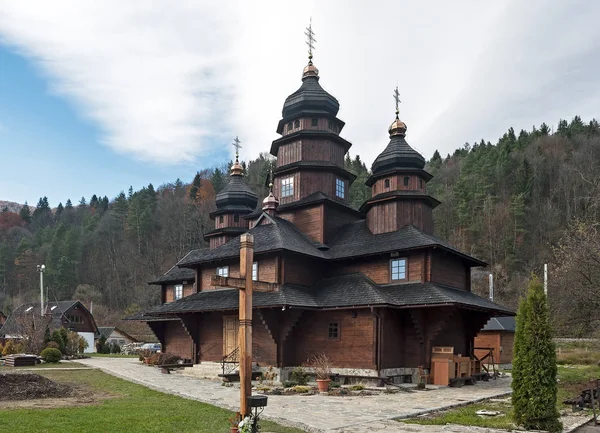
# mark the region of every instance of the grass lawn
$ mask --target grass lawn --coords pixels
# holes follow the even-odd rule
[[[53,381],[73,384],[80,388],[93,389],[99,392],[112,394],[114,398],[106,398],[98,404],[89,406],[48,409],[20,409],[0,410],[2,430],[14,433],[59,433],[82,432],[174,433],[212,433],[229,432],[228,418],[233,414],[229,411],[206,404],[155,391],[114,377],[97,370],[51,371],[39,372]],[[301,430],[281,426],[271,422],[261,421],[262,431],[282,433],[301,433]]]
[[[489,428],[510,429],[514,428],[512,421],[512,406],[509,401],[505,403],[501,402],[491,402],[487,401],[447,411],[436,413],[423,417],[399,421],[408,423],[428,425],[438,425],[451,424],[477,426]],[[574,365],[568,366],[558,365],[558,380],[557,405],[558,409],[570,409],[570,406],[566,406],[562,402],[579,394],[583,388],[587,387],[591,379],[600,378],[600,366],[594,365]],[[475,414],[480,409],[497,410],[505,414],[501,416],[483,418]]]
[[[132,355],[114,354],[110,354],[92,353],[88,353],[84,355],[86,355],[92,357],[99,357],[118,358],[137,358],[140,356],[138,355]]]
[[[473,404],[444,412],[412,419],[404,420],[398,420],[401,422],[425,425],[440,425],[451,424],[475,426],[490,428],[505,429],[509,430],[515,428],[512,419],[512,405],[508,402],[485,402]],[[488,410],[499,411],[504,414],[493,417],[481,417],[475,414],[480,410]]]

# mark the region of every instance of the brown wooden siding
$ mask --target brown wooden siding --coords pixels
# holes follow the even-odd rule
[[[87,310],[82,308],[76,305],[75,307],[65,312],[65,316],[62,320],[62,326],[68,329],[71,329],[76,332],[96,332],[97,329],[94,324],[93,316]],[[75,317],[79,318],[71,322],[71,317],[75,318]]]
[[[331,266],[327,266],[327,276],[333,276],[343,274],[357,273],[358,272],[362,273],[378,284],[388,284],[393,282],[390,279],[390,257],[385,258],[365,259],[348,263],[339,264],[335,267]],[[399,258],[406,258],[408,262],[408,281],[413,282],[419,282],[423,280],[424,253],[412,253],[410,254],[400,255]]]
[[[302,209],[296,209],[285,212],[279,213],[278,216],[291,222],[304,234],[314,241],[319,242],[324,242],[324,208],[323,204],[318,204],[311,207],[307,207]]]
[[[432,255],[431,270],[431,281],[462,289],[467,289],[467,274],[465,271],[466,266],[461,259],[448,253],[438,251],[434,251]]]
[[[342,227],[349,223],[356,221],[361,218],[355,214],[355,213],[329,205],[324,207],[324,243],[328,243],[332,241],[338,233]]]
[[[323,276],[323,264],[317,260],[296,256],[288,255],[282,259],[283,267],[283,277],[282,279],[284,284],[295,284],[305,286],[311,286],[321,279]]]
[[[494,363],[512,363],[513,357],[514,333],[502,331],[485,331],[479,333],[475,338],[475,347],[484,348],[493,348]],[[475,350],[475,355],[479,358],[481,358],[487,354],[488,350]]]
[[[238,222],[235,222],[235,214],[225,214],[223,215],[217,215],[215,218],[215,229],[218,229],[228,227],[241,227],[248,228],[248,221],[243,218],[243,215],[238,214],[239,218]],[[223,217],[223,222],[220,222],[221,217]]]
[[[223,315],[220,313],[204,313],[203,312],[198,331],[199,335],[199,353],[200,361],[207,361],[214,362],[221,361],[223,357]]]
[[[332,123],[331,126],[328,118],[318,118],[318,122],[317,126],[312,126],[312,118],[302,117],[301,118],[290,120],[292,121],[287,122],[283,130],[283,134],[284,136],[297,131],[304,129],[319,130],[323,130],[339,134],[339,129],[336,123]],[[299,120],[299,124],[296,128],[295,124],[296,120]],[[292,124],[292,128],[289,128],[290,123]]]
[[[185,359],[194,359],[193,353],[194,351],[193,342],[190,336],[186,331],[183,325],[180,321],[171,321],[166,322],[165,331],[165,344],[163,348],[163,352],[173,353]]]
[[[426,233],[433,233],[433,225],[432,208],[422,201],[411,199],[402,200],[394,199],[375,203],[367,213],[367,224],[371,232],[375,234],[390,232],[398,230],[407,225],[411,224]]]
[[[344,368],[376,368],[374,360],[374,349],[375,348],[373,318],[370,310],[355,310],[357,317],[352,317],[352,311],[329,311],[325,312],[313,311],[306,311],[294,328],[290,341],[293,345],[293,352],[291,358],[291,365],[302,365],[310,355],[316,355],[324,353],[329,357],[333,367]],[[340,338],[336,340],[328,340],[328,324],[334,322],[339,323]]]
[[[344,162],[345,150],[341,145],[328,140],[318,139],[308,139],[305,138],[280,145],[277,157],[276,168],[300,161],[320,161],[331,162],[340,167],[344,167]]]
[[[372,186],[372,195],[374,196],[381,193],[399,190],[409,190],[413,191],[426,192],[426,182],[420,176],[413,174],[394,174],[389,176],[378,179]],[[404,177],[408,177],[409,181],[408,186],[404,186]],[[389,180],[390,187],[385,188],[385,180]],[[422,188],[421,184],[420,180],[422,180]]]
[[[209,245],[210,249],[213,249],[218,247],[230,241],[233,237],[230,235],[220,235],[218,236],[214,236],[209,238]]]
[[[215,276],[217,267],[213,266],[211,267],[206,267],[201,269],[201,285],[199,291],[215,289],[211,282],[213,276]],[[229,266],[229,277],[241,278],[240,277],[239,261],[236,263],[225,263],[221,266]]]
[[[163,285],[162,288],[163,298],[163,302],[167,303],[175,301],[175,284],[169,284],[167,285]],[[194,285],[195,281],[187,281],[183,288],[183,298],[192,294],[196,292]]]

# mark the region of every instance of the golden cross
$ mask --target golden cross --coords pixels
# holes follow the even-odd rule
[[[305,34],[307,37],[306,45],[307,44],[309,48],[309,59],[312,59],[313,55],[313,51],[315,47],[314,44],[318,41],[314,38],[315,34],[312,30],[312,18],[311,16],[309,25],[305,30]]]
[[[396,116],[398,116],[399,112],[399,103],[401,102],[400,100],[398,87],[397,85],[394,91],[394,95],[396,111]]]
[[[233,141],[232,146],[234,146],[236,149],[236,159],[238,158],[239,154],[239,149],[242,147],[240,143],[241,143],[237,135]]]

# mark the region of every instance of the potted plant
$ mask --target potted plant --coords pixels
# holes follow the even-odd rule
[[[235,412],[237,413],[229,418],[230,426],[230,433],[238,433],[239,431],[238,425],[241,417],[239,412]]]
[[[313,356],[310,360],[310,364],[314,370],[316,377],[317,387],[320,392],[324,392],[328,391],[329,387],[331,372],[331,367],[329,358],[323,353],[319,355]]]

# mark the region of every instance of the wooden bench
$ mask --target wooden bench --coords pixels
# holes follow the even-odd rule
[[[157,368],[160,368],[162,374],[170,374],[171,370],[188,367],[193,367],[193,363],[180,363],[178,364],[172,364],[156,365]]]

